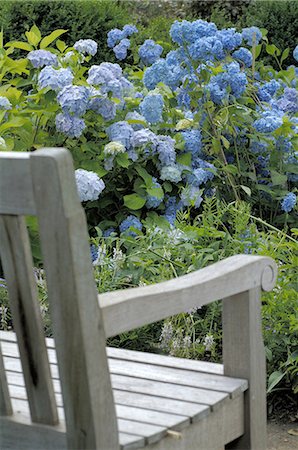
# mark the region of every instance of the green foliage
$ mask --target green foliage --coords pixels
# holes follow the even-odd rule
[[[298,32],[298,2],[295,0],[258,0],[251,2],[240,21],[242,26],[257,26],[261,28],[265,28],[268,32],[267,36],[270,42],[274,42],[277,47],[281,49],[289,48],[290,52],[287,61],[287,65],[295,64],[295,60],[292,56],[294,48],[297,44],[296,40]],[[268,57],[264,59],[272,64],[272,59]],[[264,52],[261,57],[265,57]]]
[[[112,0],[78,0],[74,1],[68,0],[33,0],[29,1],[17,0],[9,0],[0,2],[0,28],[3,27],[5,41],[22,40],[25,33],[29,31],[35,23],[40,30],[42,36],[48,35],[59,26],[59,28],[69,30],[65,38],[66,45],[71,45],[78,40],[90,38],[99,42],[99,50],[93,60],[95,64],[106,60],[115,61],[113,52],[106,45],[107,33],[110,29],[120,27],[130,22],[131,18],[124,4],[120,7]]]

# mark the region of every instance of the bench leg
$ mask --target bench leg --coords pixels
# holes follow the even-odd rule
[[[253,289],[233,296],[228,298],[223,301],[223,349],[224,371],[225,375],[247,379],[249,383],[249,387],[244,396],[244,409],[245,413],[244,434],[227,448],[237,449],[266,450],[266,377],[265,354],[262,337],[261,322],[261,311],[260,288]]]

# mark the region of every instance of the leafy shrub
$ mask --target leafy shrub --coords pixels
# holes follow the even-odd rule
[[[297,94],[295,90],[296,76],[294,67],[277,72],[257,62],[257,57],[263,46],[282,64],[287,53],[280,55],[275,45],[269,45],[258,29],[245,29],[241,35],[232,29],[219,31],[212,22],[174,22],[170,32],[176,49],[159,59],[159,53],[153,55],[153,64],[146,67],[134,52],[139,67],[129,67],[123,72],[119,65],[108,63],[88,68],[88,63],[96,51],[97,43],[91,40],[78,41],[71,48],[62,40],[66,30],[57,30],[43,39],[36,25],[26,32],[27,42],[10,41],[2,51],[1,88],[0,134],[3,149],[29,151],[47,145],[68,147],[73,155],[76,167],[81,169],[78,183],[92,233],[98,224],[104,229],[116,227],[129,217],[138,224],[138,234],[142,227],[140,220],[149,217],[157,222],[166,220],[173,225],[177,211],[192,206],[198,209],[205,198],[214,195],[227,201],[244,199],[251,204],[253,213],[280,226],[294,223],[297,186]],[[108,44],[122,61],[129,55],[130,37],[138,34],[135,26],[127,25],[123,28],[109,32]],[[12,59],[15,50],[29,51],[27,58]],[[193,38],[196,32],[203,33],[203,38]],[[95,188],[92,180],[96,180],[99,189]],[[92,176],[83,170],[96,172]],[[254,32],[257,42],[252,45]]]
[[[43,36],[51,33],[58,26],[69,31],[65,37],[66,44],[71,45],[76,41],[82,38],[88,38],[95,39],[99,44],[98,52],[94,58],[94,62],[100,62],[108,59],[114,61],[114,55],[109,49],[106,44],[106,34],[112,28],[121,27],[130,21],[130,16],[124,4],[120,7],[114,1],[106,0],[52,0],[48,1],[38,0],[25,1],[21,0],[8,0],[4,2],[0,2],[0,28],[3,27],[4,31],[4,38],[6,42],[13,40],[19,40],[23,38],[25,32],[30,30],[33,25],[37,25],[40,31]]]
[[[245,12],[244,16],[240,22],[241,26],[252,26],[252,25],[264,28],[268,31],[267,38],[272,42],[280,49],[290,48],[288,64],[295,64],[295,60],[292,56],[294,49],[297,44],[298,26],[298,5],[297,1],[287,0],[277,0],[273,1],[267,0],[256,0],[250,4]],[[262,54],[262,58],[267,55]],[[269,60],[268,55],[265,60]]]

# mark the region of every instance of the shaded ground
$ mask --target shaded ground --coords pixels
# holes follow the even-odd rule
[[[267,429],[268,431],[268,450],[298,450],[298,421],[294,422],[282,423],[273,421],[269,421]]]

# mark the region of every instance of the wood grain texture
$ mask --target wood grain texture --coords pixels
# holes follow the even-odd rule
[[[102,450],[118,448],[118,433],[105,347],[105,337],[101,314],[98,306],[96,289],[93,276],[85,214],[79,201],[71,156],[67,150],[59,149],[44,149],[30,156],[34,195],[40,228],[41,246],[47,280],[50,308],[57,351],[67,427],[68,446],[72,449],[95,449]]]
[[[9,301],[18,342],[26,387],[28,395],[32,421],[47,424],[56,424],[58,419],[45,342],[36,286],[33,273],[33,264],[28,234],[24,218],[20,216],[10,216],[2,215],[0,219],[0,252],[9,295]]]
[[[12,409],[9,392],[8,387],[6,374],[4,368],[3,358],[2,354],[1,345],[0,346],[0,415],[5,416],[13,415],[12,414]]]
[[[245,432],[233,448],[238,449],[251,449],[266,450],[266,377],[265,354],[262,336],[261,325],[261,311],[260,288],[255,288],[247,292],[239,294],[223,301],[223,347],[224,373],[229,376],[234,376],[246,378],[249,384],[249,388],[244,397],[245,401]]]
[[[0,214],[8,214],[16,215],[20,214],[27,215],[35,215],[35,204],[33,194],[32,181],[30,169],[30,153],[14,152],[0,152]]]
[[[149,286],[115,291],[99,295],[98,300],[103,313],[106,336],[109,337],[168,317],[212,302],[259,286],[266,290],[270,290],[274,285],[276,277],[276,266],[271,258],[248,255],[236,255],[202,269],[176,279]]]

